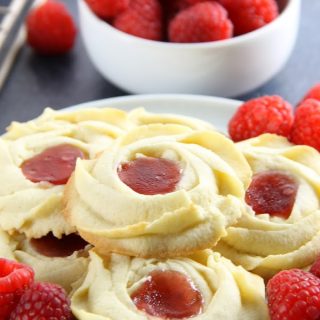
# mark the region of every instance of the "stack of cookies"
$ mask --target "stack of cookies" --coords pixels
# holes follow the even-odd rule
[[[48,109],[38,119],[25,123],[13,123],[0,141],[0,172],[3,180],[0,189],[0,256],[20,261],[34,267],[37,280],[53,282],[62,285],[70,295],[72,311],[78,320],[217,319],[231,320],[244,319],[261,320],[269,318],[265,297],[265,280],[281,270],[294,267],[307,268],[320,253],[320,238],[319,231],[320,155],[311,147],[290,145],[285,138],[268,134],[236,144],[218,132],[209,124],[196,119],[173,115],[153,114],[139,108],[128,113],[115,109],[103,108],[79,110],[61,113]]]

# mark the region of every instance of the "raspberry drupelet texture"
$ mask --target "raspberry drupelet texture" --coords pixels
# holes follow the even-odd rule
[[[128,8],[130,0],[86,0],[86,2],[94,13],[99,17],[102,19],[107,19],[116,17],[119,14],[123,11]]]
[[[279,96],[265,96],[250,100],[241,105],[235,114],[231,119],[229,123],[229,133],[231,138],[236,142],[258,136],[264,133],[272,133],[288,137],[290,133],[293,122],[293,113],[291,105]]]
[[[163,38],[163,16],[162,7],[158,0],[132,0],[129,5],[129,7],[117,16],[114,20],[113,25],[118,29],[129,34],[139,37],[151,40],[156,40],[161,41]]]
[[[267,285],[267,293],[269,312],[271,320],[318,320],[320,316],[320,279],[308,272],[297,269],[293,269],[280,272],[270,279]]]
[[[24,290],[30,286],[33,282],[34,278],[34,274],[33,270],[29,267],[25,265],[9,260],[0,257],[0,319],[7,319],[7,318],[16,306]]]
[[[310,272],[319,278],[320,278],[320,257],[318,257],[316,261],[313,264],[310,269]]]
[[[279,11],[277,2],[274,0],[218,0],[227,10],[230,18],[234,25],[234,31],[235,35],[241,35],[253,31],[262,27],[269,23],[279,16]]]
[[[26,20],[27,32],[27,41],[32,48],[37,52],[41,54],[48,55],[63,54],[72,49],[75,41],[77,31],[72,17],[63,3],[56,0],[47,0],[32,10],[28,15]]]
[[[208,1],[204,2],[198,3],[179,12],[171,21],[169,25],[169,40],[172,42],[186,43],[205,42],[228,39],[232,37],[233,33],[233,26],[231,22],[228,18],[226,10],[218,3],[213,1]]]
[[[296,110],[295,116],[290,139],[293,143],[298,144],[303,144],[311,146],[315,148],[320,152],[320,101],[313,99],[307,99],[299,105],[299,106]]]
[[[70,301],[66,293],[63,288],[55,284],[47,283],[35,283],[27,289],[23,294],[15,310],[11,313],[10,320],[32,320],[36,319],[47,320],[72,320],[72,315],[70,307]]]

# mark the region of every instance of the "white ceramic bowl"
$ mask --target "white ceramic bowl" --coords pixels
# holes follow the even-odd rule
[[[95,16],[83,0],[78,0],[81,31],[88,54],[96,68],[104,77],[126,91],[133,93],[182,93],[203,94],[230,97],[243,94],[260,86],[270,79],[282,68],[292,52],[298,31],[300,12],[300,0],[278,0],[284,8],[279,17],[271,23],[260,29],[245,35],[222,41],[191,44],[182,44],[152,41],[143,39],[123,33]]]

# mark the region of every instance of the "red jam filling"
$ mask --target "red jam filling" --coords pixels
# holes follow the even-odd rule
[[[51,257],[66,257],[71,255],[75,252],[84,249],[88,243],[84,240],[77,234],[64,235],[61,239],[56,238],[52,233],[50,233],[42,238],[36,239],[30,239],[30,243],[34,249],[40,254],[44,256]]]
[[[173,161],[161,158],[144,157],[142,158],[138,158],[132,161],[122,164],[118,169],[118,174],[123,183],[124,183],[136,192],[145,195],[166,194],[174,191],[181,178],[181,171],[179,165]]]
[[[260,214],[267,213],[273,216],[277,216],[286,219],[290,216],[296,198],[298,187],[297,181],[291,175],[277,171],[270,171],[264,172],[255,175],[249,187],[246,192],[245,199],[247,204],[250,205],[256,214]]]
[[[55,185],[61,185],[66,184],[69,178],[74,170],[77,158],[85,158],[85,155],[82,150],[74,146],[66,144],[62,144],[57,146],[51,147],[45,150],[39,154],[27,160],[21,165],[21,169],[25,177],[29,180],[36,183],[39,182],[47,182],[51,183]]]
[[[203,303],[203,299],[201,294],[188,277],[181,273],[176,271],[152,271],[148,278],[131,296],[131,298],[138,309],[152,316],[159,317],[163,319],[178,319],[189,318],[198,315],[202,312]]]

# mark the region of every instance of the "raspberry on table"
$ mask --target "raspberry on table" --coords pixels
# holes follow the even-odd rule
[[[70,301],[64,289],[56,284],[38,282],[32,285],[24,292],[15,310],[11,313],[10,320],[32,320],[36,319],[47,320],[72,320],[72,315],[70,307]]]
[[[232,37],[233,31],[233,26],[230,20],[228,19],[226,10],[218,3],[213,1],[208,1],[204,2],[198,3],[179,12],[171,21],[169,25],[169,40],[172,42],[187,43],[215,41],[227,39]]]
[[[0,319],[7,319],[7,318],[18,303],[23,291],[33,283],[34,277],[34,273],[31,267],[9,260],[0,257]]]
[[[130,0],[85,0],[91,9],[96,15],[102,19],[108,19],[116,17],[119,14],[127,8],[128,8]]]
[[[267,295],[269,311],[271,320],[318,320],[320,316],[320,279],[308,272],[297,269],[290,270],[282,271],[269,280],[267,287]]]
[[[315,85],[306,93],[306,94],[301,102],[301,103],[308,99],[314,99],[320,101],[320,83],[319,83]]]
[[[48,55],[63,54],[72,49],[75,41],[77,30],[73,19],[66,7],[63,3],[57,0],[47,0],[30,11],[26,19],[27,35],[27,42],[35,51],[41,54]]]
[[[272,133],[288,137],[290,133],[293,122],[293,113],[291,105],[279,96],[264,96],[262,97],[250,100],[241,105],[229,122],[229,136],[236,142],[258,136],[264,133]]]
[[[294,121],[290,138],[291,141],[296,144],[302,144],[306,145],[311,146],[320,151],[320,101],[313,99],[307,99],[299,105],[299,106],[296,110]]]
[[[218,0],[227,10],[230,18],[234,25],[234,35],[241,35],[253,31],[262,27],[269,23],[279,16],[279,9],[276,0]]]
[[[114,27],[122,31],[135,36],[151,40],[162,40],[163,36],[163,15],[162,8],[158,0],[131,0],[128,8],[116,17],[113,22]]]

